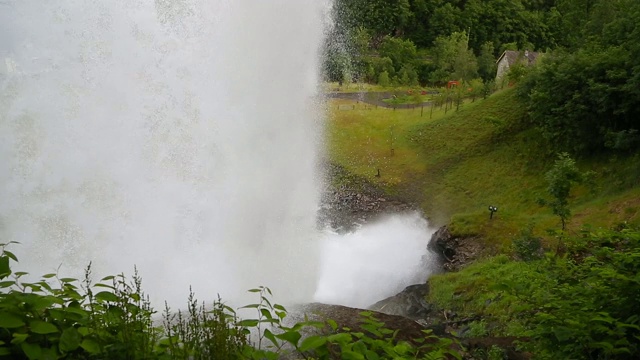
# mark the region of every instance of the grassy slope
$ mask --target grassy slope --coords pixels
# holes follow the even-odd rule
[[[585,226],[612,228],[623,222],[636,226],[640,225],[640,155],[608,156],[579,160],[578,165],[583,170],[596,171],[595,188],[573,187],[571,201],[573,216],[568,225],[569,235],[558,248],[557,237],[546,234],[546,229],[560,230],[559,220],[550,210],[537,204],[537,199],[547,197],[545,174],[552,165],[555,157],[534,129],[527,129],[523,121],[526,111],[516,98],[514,90],[507,90],[482,101],[466,104],[458,112],[435,111],[431,120],[428,108],[421,118],[419,110],[398,110],[376,109],[348,102],[330,103],[332,115],[329,128],[331,158],[353,173],[362,176],[386,190],[419,202],[427,215],[438,224],[448,223],[453,232],[459,234],[478,234],[488,255],[501,254],[474,263],[458,271],[431,276],[429,301],[441,310],[451,310],[463,318],[476,318],[469,326],[469,336],[517,336],[533,339],[521,345],[541,359],[577,358],[594,351],[599,343],[601,354],[616,353],[612,346],[635,350],[625,342],[633,336],[627,330],[610,325],[632,321],[616,315],[615,306],[602,310],[609,297],[617,299],[624,295],[615,285],[624,274],[615,272],[613,282],[602,275],[611,273],[612,259],[593,263],[593,254],[608,246],[613,248],[630,242],[626,239],[613,247],[606,236],[602,243],[584,244],[586,234],[578,231]],[[561,252],[548,252],[543,259],[527,262],[513,260],[511,244],[530,223],[534,224],[534,236],[542,236],[546,246]],[[593,317],[596,308],[616,318],[603,327]],[[634,262],[634,254],[625,259],[628,249],[620,248],[618,258],[628,265]],[[492,221],[488,219],[488,205],[499,206],[499,211]],[[573,254],[563,254],[568,248],[587,249]],[[390,151],[390,136],[393,125],[394,156]],[[575,262],[576,254],[581,258],[592,256],[591,261]],[[353,105],[355,110],[340,110],[339,105]],[[381,168],[381,177],[375,177],[375,168]],[[558,337],[559,328],[565,335]]]
[[[330,121],[328,129],[330,157],[353,173],[364,177],[391,193],[419,202],[427,215],[438,225],[450,223],[454,232],[461,234],[482,234],[489,250],[506,250],[515,234],[529,223],[535,223],[537,232],[550,228],[558,228],[559,221],[548,209],[537,205],[536,200],[546,196],[546,183],[543,175],[554,161],[546,146],[534,129],[523,129],[521,120],[525,114],[525,108],[517,101],[514,90],[507,90],[482,101],[464,104],[459,111],[445,112],[436,108],[431,119],[429,107],[425,108],[422,117],[420,109],[398,110],[384,109],[343,100],[329,101]],[[640,219],[640,189],[636,188],[640,167],[640,159],[627,157],[591,159],[579,161],[580,168],[597,171],[597,189],[593,192],[584,187],[574,188],[572,204],[574,216],[569,228],[575,230],[583,224],[608,227],[623,221],[638,223]],[[493,220],[489,221],[488,205],[498,206],[499,211]],[[346,105],[353,105],[354,109],[345,111]],[[375,176],[378,167],[382,173],[380,177]]]

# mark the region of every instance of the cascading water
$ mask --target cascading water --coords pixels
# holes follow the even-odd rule
[[[215,293],[234,294],[264,283],[291,301],[309,299],[315,288],[315,216],[319,190],[316,166],[319,138],[319,117],[314,105],[320,46],[323,35],[323,4],[314,0],[237,1],[162,0],[64,1],[50,2],[19,0],[0,3],[4,56],[16,64],[16,70],[2,81],[0,120],[1,203],[2,241],[14,240],[23,243],[14,249],[20,256],[20,268],[50,272],[62,263],[61,274],[76,270],[93,261],[95,273],[131,272],[136,264],[153,299],[184,300],[190,283],[202,298],[213,298]]]
[[[227,300],[239,300],[246,289],[262,284],[271,287],[280,301],[295,302],[312,300],[319,277],[323,279],[316,297],[331,302],[350,301],[327,290],[344,275],[334,270],[359,271],[351,266],[324,261],[336,257],[335,238],[322,240],[315,221],[320,189],[317,161],[319,153],[322,115],[317,104],[319,57],[327,5],[317,0],[223,1],[187,0],[65,0],[50,2],[34,0],[0,0],[0,109],[0,242],[20,241],[12,250],[20,257],[19,267],[37,276],[59,269],[61,274],[81,277],[83,268],[92,260],[95,274],[131,273],[136,264],[153,303],[183,304],[190,284],[200,299],[213,299],[218,292]],[[350,290],[362,301],[362,282]],[[331,272],[320,277],[318,270],[321,260]],[[394,260],[407,264],[402,255]]]

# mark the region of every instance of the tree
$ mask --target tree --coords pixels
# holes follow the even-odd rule
[[[387,71],[384,71],[380,73],[378,80],[378,84],[383,87],[388,87],[390,84],[390,80],[389,75]]]
[[[363,27],[358,27],[353,33],[351,39],[355,51],[358,56],[362,56],[366,55],[369,51],[372,40],[371,36],[370,31]]]
[[[484,85],[483,81],[479,78],[478,78],[471,80],[469,83],[470,94],[469,94],[472,98],[472,102],[474,102],[476,98],[476,97],[481,96],[484,92]]]
[[[506,43],[502,44],[500,48],[502,52],[510,50],[513,51],[518,51],[518,44],[515,42],[509,42],[511,43]]]
[[[410,65],[416,60],[417,50],[415,44],[409,40],[403,40],[398,38],[387,36],[382,42],[379,49],[379,53],[381,57],[386,57],[391,59],[396,71],[399,71],[403,66]]]
[[[387,35],[396,35],[401,33],[403,28],[409,23],[412,14],[408,0],[336,0],[333,9],[336,26],[342,31],[347,33],[358,27],[363,27],[367,29],[371,32],[372,38],[375,42]]]
[[[371,60],[373,66],[376,74],[380,74],[385,71],[387,72],[389,76],[391,76],[395,75],[395,68],[394,70],[393,62],[390,58],[386,57],[378,57],[380,58],[373,57]]]
[[[510,66],[507,75],[510,84],[514,84],[517,83],[526,75],[529,68],[522,60],[520,57],[515,63]]]
[[[478,65],[474,54],[467,46],[468,39],[466,32],[457,32],[445,37],[441,36],[436,39],[433,50],[434,63],[437,68],[433,75],[438,77],[442,81],[454,79],[458,80],[469,81],[477,76]]]
[[[418,75],[415,69],[410,65],[404,65],[400,71],[400,80],[402,85],[405,85],[414,86],[418,85]]]
[[[446,36],[447,34],[451,34],[462,29],[458,24],[462,16],[462,11],[448,2],[435,8],[433,14],[429,20],[430,26],[429,30],[435,34],[435,36]]]
[[[348,74],[354,74],[352,58],[345,49],[337,44],[328,44],[324,50],[324,73],[328,81],[342,82]]]
[[[491,79],[483,84],[482,95],[485,99],[495,91],[496,85],[495,80]]]
[[[520,90],[528,104],[530,118],[541,131],[543,136],[559,151],[566,151],[579,154],[607,151],[607,134],[640,129],[640,79],[637,72],[635,77],[632,63],[636,62],[636,71],[640,70],[640,60],[625,46],[608,46],[595,45],[572,53],[560,52],[545,56],[541,64],[535,67],[530,75],[525,77]]]
[[[584,177],[579,171],[575,164],[575,161],[570,157],[568,153],[564,152],[559,154],[551,170],[546,173],[546,179],[548,183],[548,191],[553,199],[546,204],[551,207],[554,214],[560,217],[563,231],[566,227],[566,222],[569,218],[571,214],[569,206],[569,197],[572,185],[583,181]]]
[[[452,78],[464,81],[469,81],[474,78],[478,77],[478,66],[476,58],[471,49],[467,49],[465,44],[465,48],[459,48],[459,51],[453,63],[453,69]]]
[[[477,60],[478,66],[478,73],[482,79],[482,80],[486,82],[495,78],[497,69],[496,62],[496,58],[494,54],[494,46],[492,42],[485,42],[482,46]]]

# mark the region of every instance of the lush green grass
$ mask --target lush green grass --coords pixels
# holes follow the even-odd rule
[[[336,100],[330,102],[330,111],[332,120],[328,130],[329,134],[329,152],[332,159],[356,174],[367,177],[384,187],[391,185],[398,185],[410,173],[424,174],[425,168],[416,148],[412,148],[407,138],[401,135],[406,133],[410,127],[421,121],[428,121],[429,117],[428,109],[420,118],[421,109],[407,110],[396,110],[360,103],[356,104],[347,100]],[[382,178],[375,178],[377,168],[381,170]],[[344,105],[354,105],[356,109],[346,110]],[[434,117],[442,116],[441,111],[435,111]]]
[[[437,107],[426,106],[422,108],[406,109],[390,109],[364,103],[347,100],[330,100],[329,105],[330,122],[328,127],[329,147],[329,153],[332,159],[352,172],[369,178],[379,185],[391,191],[393,187],[409,181],[415,176],[426,174],[427,161],[416,144],[414,137],[410,135],[416,125],[432,122],[442,118],[453,110]],[[381,177],[376,177],[378,167],[381,171]]]
[[[539,205],[538,200],[547,197],[545,174],[553,163],[555,156],[537,131],[525,123],[526,110],[516,97],[515,90],[506,90],[483,100],[463,104],[458,111],[436,107],[431,115],[431,108],[417,109],[386,109],[338,99],[329,103],[330,117],[328,129],[330,157],[349,171],[379,186],[386,191],[412,201],[418,201],[425,212],[436,225],[450,224],[453,232],[459,234],[480,234],[488,249],[498,251],[506,249],[515,235],[530,223],[535,223],[537,229],[558,229],[560,222],[550,209]],[[598,227],[610,227],[621,222],[635,224],[640,221],[640,191],[635,188],[640,177],[640,158],[628,156],[603,156],[599,158],[579,159],[578,164],[582,170],[596,171],[595,190],[582,185],[574,187],[571,200],[573,217],[569,223],[569,230],[574,231],[586,223]],[[499,208],[493,220],[489,220],[489,204]],[[376,177],[379,168],[381,176]]]
[[[532,163],[527,156],[535,144],[535,137],[528,133],[517,134],[514,138],[508,136],[524,111],[514,100],[512,92],[504,92],[483,101],[467,102],[458,111],[435,108],[432,116],[429,106],[420,117],[420,109],[410,110],[368,109],[362,104],[354,111],[341,111],[334,105],[329,129],[330,153],[333,159],[351,171],[368,179],[390,192],[398,193],[412,200],[419,199],[426,214],[438,224],[448,223],[453,214],[467,214],[457,216],[454,228],[463,233],[476,233],[482,226],[488,231],[499,227],[500,233],[517,231],[522,216],[530,217],[531,209],[536,208],[535,200],[544,193],[544,182],[540,179],[544,162]],[[493,221],[489,223],[486,209],[490,204],[500,208]],[[377,167],[381,169],[381,177],[375,177]],[[393,130],[393,151],[391,156],[391,134]]]
[[[503,280],[528,270],[538,263],[513,262],[505,254],[474,264],[458,272],[432,276],[429,280],[432,290],[429,296],[429,300],[441,309],[455,309],[461,317],[478,316],[498,322],[504,325],[492,333],[497,336],[521,336],[525,327],[524,319],[519,319],[517,315],[521,310],[518,305],[518,299],[512,296],[508,297],[502,296],[502,290],[497,286]]]

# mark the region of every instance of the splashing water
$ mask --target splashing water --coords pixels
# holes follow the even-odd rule
[[[390,216],[363,226],[354,232],[341,235],[329,233],[322,242],[320,276],[317,290],[315,296],[316,301],[365,308],[384,298],[394,295],[410,285],[424,282],[437,262],[434,254],[428,252],[425,248],[435,230],[429,227],[427,222],[417,213]]]
[[[58,270],[65,276],[82,276],[82,269],[92,260],[95,274],[131,273],[136,264],[153,303],[183,304],[191,284],[200,299],[212,299],[219,292],[225,299],[242,301],[245,289],[261,285],[272,287],[278,300],[292,302],[312,300],[319,277],[332,279],[331,275],[320,276],[318,254],[334,258],[325,245],[336,241],[333,237],[320,245],[315,219],[320,194],[318,164],[322,113],[316,104],[320,52],[328,4],[316,0],[226,1],[184,0],[116,0],[105,2],[74,0],[47,2],[35,0],[0,0],[0,81],[0,242],[18,241],[19,267],[37,276]],[[326,280],[318,292],[321,299],[341,301],[340,296],[327,296]],[[346,272],[360,270],[344,266]]]

